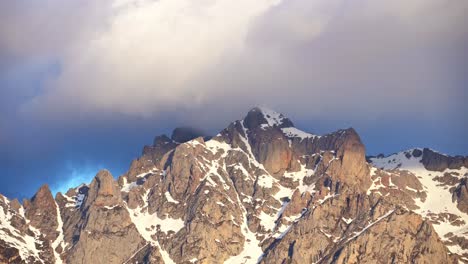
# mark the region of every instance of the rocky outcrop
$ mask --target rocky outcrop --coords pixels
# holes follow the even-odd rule
[[[335,151],[336,157],[339,161],[331,164],[330,173],[336,176],[338,180],[346,183],[350,186],[352,186],[362,192],[366,191],[371,185],[368,175],[369,175],[369,169],[366,163],[365,152],[365,148],[355,130],[351,128],[346,130],[342,130],[331,134],[321,138],[318,143],[319,148]]]
[[[154,144],[151,146],[145,146],[143,150],[143,156],[152,161],[157,162],[161,160],[161,159],[166,153],[175,148],[178,144],[171,139],[166,136],[167,135],[160,135],[162,136],[157,136],[154,140]]]
[[[67,263],[123,263],[133,255],[140,248],[146,244],[146,243],[139,233],[131,219],[129,213],[126,209],[120,194],[120,189],[110,172],[103,170],[98,173],[90,185],[86,199],[79,209],[80,219],[74,226],[64,224],[66,228],[76,228],[72,241],[68,242],[72,245],[67,255]]]
[[[453,194],[452,199],[457,203],[457,207],[462,211],[466,213],[468,213],[468,186],[467,184],[468,178],[463,178],[457,186],[453,192]]]
[[[57,217],[57,207],[54,199],[48,186],[47,185],[43,185],[32,198],[31,200],[25,200],[24,203],[25,214],[26,218],[30,221],[30,225],[40,230],[45,236],[48,240],[52,240],[56,238],[58,234],[57,231],[58,224]]]
[[[263,108],[259,107],[253,107],[247,114],[243,121],[244,125],[247,129],[252,130],[259,128],[270,128],[268,127],[277,128],[281,128],[292,127],[294,126],[291,120],[290,120],[281,114],[268,109]]]
[[[0,263],[4,263],[19,264],[24,262],[24,261],[21,257],[18,249],[9,245],[5,242],[1,240],[0,241]]]
[[[454,157],[446,155],[439,153],[424,147],[422,155],[422,162],[426,169],[433,171],[443,171],[447,169],[459,169],[463,166],[468,167],[468,157],[458,156],[454,156]]]

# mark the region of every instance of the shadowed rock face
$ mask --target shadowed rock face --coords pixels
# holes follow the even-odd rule
[[[463,166],[468,167],[468,158],[460,156],[451,157],[451,156],[441,154],[425,147],[422,154],[422,162],[426,168],[426,169],[434,171],[443,171],[446,169],[459,169]]]
[[[3,241],[0,240],[0,263],[4,263],[19,264],[24,262],[24,261],[19,254],[19,250],[9,245]]]
[[[460,210],[466,213],[468,213],[468,187],[467,183],[468,179],[467,178],[463,178],[460,182],[456,188],[453,193],[453,200],[457,202],[457,205]]]
[[[244,119],[244,126],[248,129],[255,129],[260,128],[263,126],[269,126],[279,128],[294,127],[293,123],[287,118],[280,114],[270,110],[264,111],[266,110],[258,107],[255,107],[249,111]],[[276,119],[273,125],[268,121],[271,119]]]
[[[43,185],[33,197],[31,200],[25,200],[24,202],[25,214],[26,218],[30,221],[30,225],[38,229],[45,235],[47,239],[55,239],[58,234],[57,233],[58,222],[57,219],[57,206],[48,186],[49,185]]]
[[[421,192],[424,188],[415,175],[375,169],[365,159],[365,148],[355,130],[351,128],[321,136],[299,131],[287,117],[266,108],[254,108],[241,120],[233,122],[216,137],[208,138],[193,129],[175,129],[171,138],[164,135],[156,137],[152,145],[144,147],[142,156],[132,162],[128,171],[115,180],[108,170],[100,171],[89,185],[82,185],[71,189],[65,194],[57,193],[55,201],[47,187],[42,187],[34,197],[23,204],[0,197],[0,262],[25,263],[93,263],[258,263],[381,263],[456,263],[458,256],[450,255],[434,230],[431,222],[404,208],[416,208],[415,200],[429,197]],[[458,185],[452,197],[464,209],[466,183],[448,177],[444,180]],[[451,241],[459,241],[463,242],[462,238],[454,236]],[[422,150],[412,154],[425,155]],[[24,237],[24,241],[18,240],[18,234]]]

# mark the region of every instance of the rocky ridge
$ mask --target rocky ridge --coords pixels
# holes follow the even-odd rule
[[[354,128],[346,129],[320,136],[296,129],[292,121],[280,114],[266,108],[254,108],[243,119],[230,124],[212,139],[193,129],[178,129],[170,138],[164,135],[156,137],[152,145],[144,147],[142,156],[132,162],[128,171],[117,180],[107,171],[100,171],[89,185],[83,184],[53,198],[47,186],[43,186],[33,198],[20,203],[0,195],[0,263],[453,263],[467,261],[468,246],[465,233],[468,218],[466,196],[467,158],[451,157],[426,149],[416,149],[385,157],[369,157],[366,161],[365,148]],[[434,204],[440,195],[444,198],[441,204]]]

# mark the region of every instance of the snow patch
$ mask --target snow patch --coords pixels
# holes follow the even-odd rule
[[[184,221],[181,219],[177,219],[169,218],[167,215],[165,219],[158,218],[157,213],[149,214],[148,209],[148,198],[150,190],[148,190],[143,196],[144,205],[135,209],[131,209],[126,206],[132,221],[135,225],[137,229],[144,239],[153,245],[158,247],[162,257],[165,264],[175,264],[175,262],[171,259],[169,255],[160,245],[158,241],[152,238],[152,236],[156,231],[156,227],[159,225],[162,232],[166,233],[170,231],[177,232],[184,227]]]
[[[370,187],[367,192],[367,195],[369,195],[374,191],[379,194],[382,195],[378,190],[382,188],[385,188],[385,185],[382,184],[381,181],[380,177],[376,178],[377,179],[372,180],[372,176],[375,176],[378,168],[372,167],[370,169],[370,174],[372,182],[371,186]]]
[[[320,137],[306,132],[305,132],[294,127],[290,127],[286,128],[283,128],[281,129],[284,134],[288,137],[291,138],[299,138],[302,140],[310,138],[318,138]]]
[[[266,175],[262,175],[260,176],[259,176],[257,184],[262,187],[265,188],[271,188],[273,187],[273,183],[274,181],[272,176]]]
[[[165,193],[165,196],[168,202],[172,203],[179,204],[179,201],[175,200],[167,190]]]
[[[260,225],[267,231],[271,231],[275,228],[276,224],[275,222],[277,219],[276,213],[275,215],[270,215],[266,213],[263,211],[261,211],[259,217],[260,221]]]
[[[112,206],[104,206],[103,208],[107,209],[108,210],[112,210],[117,207],[119,207],[119,205],[114,205]]]
[[[273,127],[282,125],[285,118],[283,115],[270,109],[263,107],[256,107],[258,108],[251,111],[257,111],[257,109],[263,114],[263,116],[267,122],[267,124],[262,124],[260,128],[265,129],[269,127]]]
[[[60,209],[57,203],[55,203],[56,208],[57,212],[57,223],[58,221],[57,231],[59,234],[56,239],[52,243],[53,252],[55,259],[55,264],[62,264],[63,262],[58,251],[57,251],[60,245],[61,248],[63,252],[67,246],[67,245],[64,241],[63,227],[63,223],[61,215]]]

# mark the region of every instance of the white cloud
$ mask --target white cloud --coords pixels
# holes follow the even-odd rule
[[[169,111],[183,109],[185,113],[197,114],[211,112],[212,117],[220,113],[208,110],[224,108],[225,112],[258,104],[277,106],[290,112],[300,111],[314,115],[346,115],[352,118],[374,118],[386,113],[419,115],[436,111],[433,105],[446,101],[457,100],[459,72],[460,62],[455,54],[463,52],[461,42],[468,39],[465,14],[468,2],[459,0],[372,1],[368,0],[345,1],[341,0],[237,0],[204,0],[200,1],[178,0],[126,0],[102,1],[100,5],[90,1],[80,4],[49,0],[47,9],[32,8],[26,4],[16,7],[17,14],[8,16],[0,29],[0,46],[11,53],[27,57],[43,54],[56,57],[61,65],[61,75],[46,82],[44,91],[25,105],[22,111],[51,115],[75,113],[115,112],[132,115],[155,115]]]

